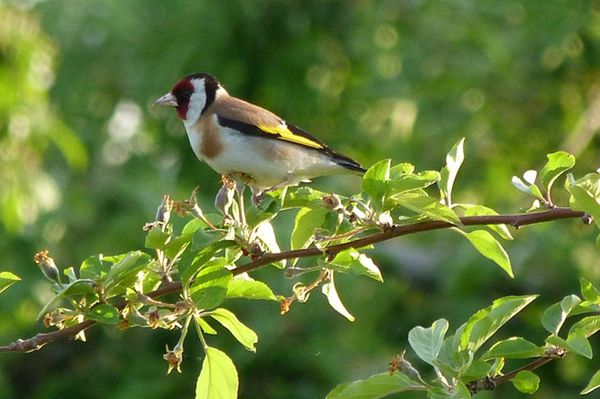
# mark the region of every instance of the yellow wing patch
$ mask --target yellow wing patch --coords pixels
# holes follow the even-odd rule
[[[258,125],[259,129],[266,133],[279,135],[282,140],[283,140],[313,148],[320,149],[324,148],[323,145],[306,137],[293,133],[286,125],[282,124],[281,125],[275,126]]]

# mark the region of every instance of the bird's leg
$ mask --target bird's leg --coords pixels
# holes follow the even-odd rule
[[[238,204],[239,220],[242,226],[246,225],[245,209],[244,202],[244,195],[245,185],[241,182],[237,180],[236,179],[235,188],[236,192],[238,196]]]
[[[260,208],[259,206],[262,201],[263,200],[265,195],[265,191],[259,189],[251,188],[252,192],[252,203],[255,207]]]

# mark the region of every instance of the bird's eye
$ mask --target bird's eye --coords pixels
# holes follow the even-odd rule
[[[193,89],[186,87],[179,87],[181,88],[177,88],[173,91],[173,95],[176,97],[178,104],[180,104],[187,103],[193,93]]]

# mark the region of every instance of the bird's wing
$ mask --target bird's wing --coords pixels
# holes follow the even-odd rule
[[[262,136],[266,138],[282,140],[319,150],[327,148],[322,142],[307,132],[292,125],[288,125],[285,121],[266,109],[257,106],[233,97],[229,97],[224,101],[215,105],[214,110],[221,125],[235,129],[245,134]]]

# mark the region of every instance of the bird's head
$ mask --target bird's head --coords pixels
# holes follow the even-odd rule
[[[205,73],[197,73],[188,76],[182,79],[175,84],[171,91],[154,101],[153,105],[171,107],[175,107],[179,116],[186,125],[193,125],[198,119],[214,101],[218,91],[223,89],[218,81],[210,75]]]

